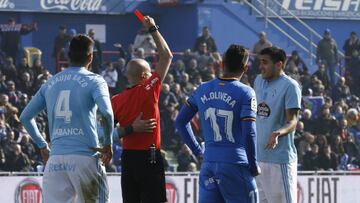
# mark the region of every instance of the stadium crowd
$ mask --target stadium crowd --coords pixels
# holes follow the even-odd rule
[[[345,52],[345,62],[336,74],[334,70],[339,64],[340,60],[337,56],[336,42],[331,36],[330,30],[325,30],[323,39],[319,43],[317,54],[318,70],[311,74],[306,64],[300,57],[297,51],[293,51],[289,57],[285,72],[300,83],[302,87],[303,99],[300,120],[297,125],[295,142],[298,152],[298,170],[357,170],[360,165],[360,82],[360,42],[355,32],[351,33],[343,48]],[[197,171],[200,163],[182,141],[175,128],[175,121],[179,109],[191,93],[199,84],[219,76],[222,70],[222,56],[217,50],[215,41],[211,36],[208,28],[204,27],[202,35],[197,39],[193,49],[188,49],[181,53],[175,55],[175,59],[163,83],[159,103],[161,114],[161,131],[163,155],[168,158],[171,153],[177,164],[171,164],[169,159],[165,164],[167,171]],[[0,59],[0,171],[37,171],[43,164],[39,151],[19,121],[19,116],[31,97],[47,79],[53,75],[43,66],[40,59],[36,59],[30,62],[26,56],[22,57],[16,61],[1,50]],[[125,75],[125,68],[128,60],[134,58],[145,58],[151,65],[156,63],[156,50],[151,37],[145,32],[139,31],[134,42],[126,49],[120,44],[113,45],[119,50],[119,57],[117,61],[97,62],[92,65],[101,64],[94,68],[96,72],[103,76],[108,84],[111,95],[115,95],[128,87]],[[256,55],[261,49],[273,45],[266,38],[266,33],[260,32],[258,41],[251,50],[253,54],[248,73],[243,77],[242,82],[252,86],[255,75],[259,73],[259,62]],[[67,36],[65,27],[61,26],[59,30],[60,37],[56,37],[54,49],[54,56],[61,54],[62,60],[66,60],[66,54],[63,54],[74,30]],[[113,160],[111,165],[107,166],[108,171],[120,171],[121,163],[121,143],[115,143]],[[46,112],[42,112],[36,120],[43,136],[49,141]],[[200,120],[196,116],[191,123],[198,141],[202,142],[202,135]]]

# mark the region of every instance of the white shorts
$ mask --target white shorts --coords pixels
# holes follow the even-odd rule
[[[278,164],[263,162],[258,162],[261,169],[261,175],[256,177],[256,182],[258,187],[259,197],[260,203],[297,203],[297,163],[295,162],[287,164]]]
[[[109,202],[109,190],[105,170],[98,159],[94,157],[78,155],[55,155],[50,157],[46,165],[43,180],[43,187],[44,203],[72,203],[76,202],[81,203],[105,203]]]

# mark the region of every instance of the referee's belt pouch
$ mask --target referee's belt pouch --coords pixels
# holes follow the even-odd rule
[[[156,164],[156,148],[155,144],[151,144],[149,148],[149,158],[150,164]]]

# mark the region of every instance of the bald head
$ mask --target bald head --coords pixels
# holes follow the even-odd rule
[[[150,66],[148,62],[142,59],[133,59],[127,64],[126,75],[130,84],[133,85],[135,85],[147,79],[151,76],[151,70]]]

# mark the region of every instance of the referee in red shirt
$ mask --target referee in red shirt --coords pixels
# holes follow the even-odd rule
[[[165,178],[163,159],[160,153],[160,115],[158,106],[158,102],[161,89],[161,84],[167,73],[173,57],[171,52],[166,42],[160,33],[159,28],[155,23],[153,18],[146,16],[144,18],[144,25],[152,36],[156,44],[159,56],[159,60],[154,72],[152,72],[149,63],[142,59],[134,59],[130,61],[127,66],[126,75],[131,87],[112,98],[112,103],[115,120],[119,122],[121,127],[121,131],[126,135],[123,138],[122,169],[121,185],[122,189],[123,203],[162,203],[166,202]],[[150,132],[141,133],[134,131],[132,125],[137,118],[142,113],[142,120],[148,120],[155,119],[156,123],[156,127]]]

